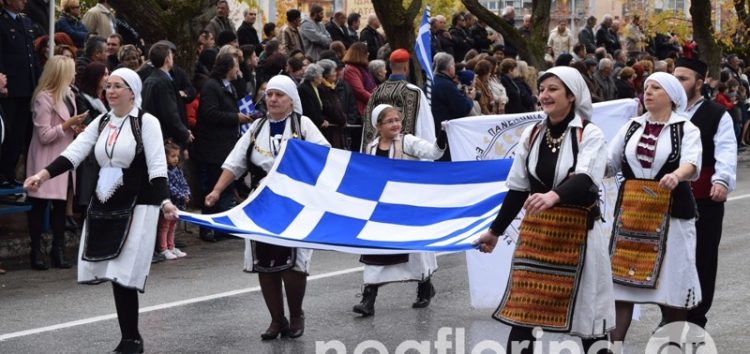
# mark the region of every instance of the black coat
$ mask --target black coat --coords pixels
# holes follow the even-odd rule
[[[260,39],[258,35],[257,30],[251,25],[243,21],[239,28],[237,30],[237,37],[239,45],[253,44],[255,47],[256,56],[260,54],[263,48],[260,45]]]
[[[22,13],[19,21],[12,19],[9,13],[4,10],[0,9],[0,73],[7,75],[8,98],[31,98],[41,72],[41,68],[33,46],[33,40],[32,21]]]
[[[520,91],[518,87],[512,79],[508,75],[502,74],[500,77],[501,83],[505,89],[508,100],[505,106],[505,114],[520,113],[524,113],[525,111],[522,100],[521,101]]]
[[[180,105],[185,106],[182,103],[172,79],[171,80],[163,70],[154,70],[149,77],[144,81],[142,94],[143,102],[142,108],[147,112],[153,115],[159,120],[161,127],[164,140],[171,139],[176,143],[183,147],[187,146],[190,133],[187,128],[187,124],[179,114]]]
[[[341,28],[337,25],[331,20],[325,27],[331,37],[332,42],[335,41],[339,41],[343,43],[347,49],[350,47],[353,42],[351,37],[348,35],[348,31],[346,27]]]
[[[377,59],[377,53],[379,48],[385,44],[385,40],[382,35],[370,26],[366,26],[360,33],[360,41],[365,42],[368,48],[368,60],[372,61],[373,60]]]
[[[473,39],[467,30],[456,28],[454,27],[449,30],[454,44],[454,51],[453,55],[456,62],[462,62],[467,52],[474,48],[474,41]]]
[[[318,127],[322,125],[324,118],[322,107],[320,102],[312,86],[311,82],[306,81],[298,86],[298,91],[302,105],[304,115],[311,119],[314,124]]]
[[[617,91],[617,99],[628,98],[635,98],[635,91],[631,84],[624,80],[620,79],[616,79],[615,84]]]
[[[201,91],[196,126],[196,139],[193,145],[194,149],[191,154],[191,158],[199,162],[215,164],[222,164],[233,148],[239,137],[239,125],[238,114],[239,110],[237,104],[238,97],[227,89],[219,79],[211,78],[205,82]]]

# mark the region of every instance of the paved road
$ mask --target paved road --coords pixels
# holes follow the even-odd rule
[[[241,272],[243,241],[234,239],[210,245],[190,238],[188,248],[189,258],[157,264],[152,269],[145,294],[140,297],[141,308],[140,327],[148,353],[314,353],[325,343],[339,347],[327,353],[354,353],[356,348],[373,347],[368,340],[376,340],[384,346],[380,353],[394,353],[404,341],[426,341],[433,348],[424,352],[436,353],[434,345],[439,333],[448,331],[450,344],[466,349],[457,353],[471,353],[491,341],[504,344],[508,328],[490,318],[491,311],[470,308],[464,254],[441,255],[438,259],[440,269],[433,279],[439,293],[429,308],[414,311],[410,306],[416,296],[416,284],[394,284],[382,288],[377,299],[375,317],[361,319],[351,312],[351,306],[358,302],[361,283],[361,268],[356,256],[329,252],[316,252],[305,300],[307,330],[302,338],[261,342],[259,336],[270,320],[259,291],[257,276]],[[103,353],[113,349],[119,339],[110,285],[87,286],[75,284],[75,270],[53,270],[43,272],[25,270],[13,271],[0,277],[0,353]],[[745,333],[750,306],[747,301],[750,288],[750,264],[747,220],[750,207],[750,160],[742,158],[739,185],[727,207],[722,244],[717,294],[707,330],[717,343],[719,353],[749,353],[750,343]],[[633,323],[626,346],[627,353],[642,353],[659,316],[656,306],[644,306],[641,320]],[[373,349],[365,353],[378,353]]]

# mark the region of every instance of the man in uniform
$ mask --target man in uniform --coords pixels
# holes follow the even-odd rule
[[[402,133],[414,135],[430,142],[436,142],[434,122],[430,107],[425,95],[420,88],[406,81],[409,71],[409,65],[410,53],[404,49],[397,49],[391,53],[389,59],[392,73],[386,82],[377,87],[373,92],[365,108],[363,117],[370,117],[373,109],[380,104],[388,104],[402,110],[403,114]],[[363,124],[363,130],[361,152],[374,138],[375,128],[368,124]]]
[[[697,202],[699,217],[696,223],[697,244],[696,249],[696,263],[702,294],[702,302],[696,307],[688,311],[688,321],[704,328],[707,322],[706,315],[711,306],[714,295],[718,258],[719,245],[722,232],[722,225],[727,194],[736,187],[737,144],[732,119],[725,109],[712,101],[703,99],[701,92],[707,70],[706,64],[698,60],[682,58],[677,60],[674,76],[682,83],[688,98],[688,103],[685,115],[691,118],[691,122],[700,129],[703,150],[701,172],[698,180],[692,183],[693,192]]]
[[[27,0],[0,0],[4,5],[0,12],[0,74],[7,76],[7,90],[0,94],[0,106],[4,112],[4,119],[6,136],[0,157],[0,187],[15,187],[15,168],[19,157],[29,145],[31,120],[31,98],[41,71],[39,63],[34,51],[32,24],[30,19],[21,13],[24,9]]]

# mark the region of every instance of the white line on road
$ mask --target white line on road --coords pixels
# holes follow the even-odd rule
[[[93,323],[107,320],[116,319],[117,314],[110,314],[82,319],[49,326],[4,334],[0,335],[0,342],[11,339],[26,336]],[[139,312],[144,313],[176,307],[202,302],[259,291],[259,286],[234,290],[221,293],[172,302],[141,308]],[[363,271],[364,267],[359,267],[349,268],[337,271],[308,276],[309,281],[328,278],[358,272]],[[750,194],[744,194],[728,198],[726,202],[730,202],[750,198]]]
[[[109,320],[118,318],[116,314],[103,315],[88,318],[27,330],[14,332],[0,335],[0,342],[5,340],[52,331]],[[260,291],[260,286],[234,290],[205,296],[198,297],[141,308],[138,313],[144,313],[176,307],[228,297]],[[308,281],[328,278],[363,271],[364,267],[362,266],[337,271],[308,276]]]

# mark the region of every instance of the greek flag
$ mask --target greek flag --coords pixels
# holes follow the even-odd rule
[[[430,14],[430,5],[426,5],[423,13],[423,17],[419,29],[415,46],[415,54],[420,65],[425,73],[425,94],[428,102],[431,102],[431,95],[432,83],[434,80],[432,69],[431,35],[429,22]]]
[[[244,114],[249,115],[256,111],[256,108],[254,104],[250,95],[246,95],[246,96],[236,102],[238,106],[240,112]],[[252,123],[245,123],[240,125],[239,130],[240,136],[244,134],[249,128]]]
[[[358,254],[390,254],[423,251],[429,252],[460,251],[472,249],[472,243],[493,221],[507,192],[505,181],[511,165],[511,160],[472,161],[439,163],[420,161],[397,160],[329,148],[294,139],[284,143],[272,169],[256,190],[242,203],[229,211],[212,215],[204,215],[181,212],[179,219],[240,237],[283,246],[333,250]]]

